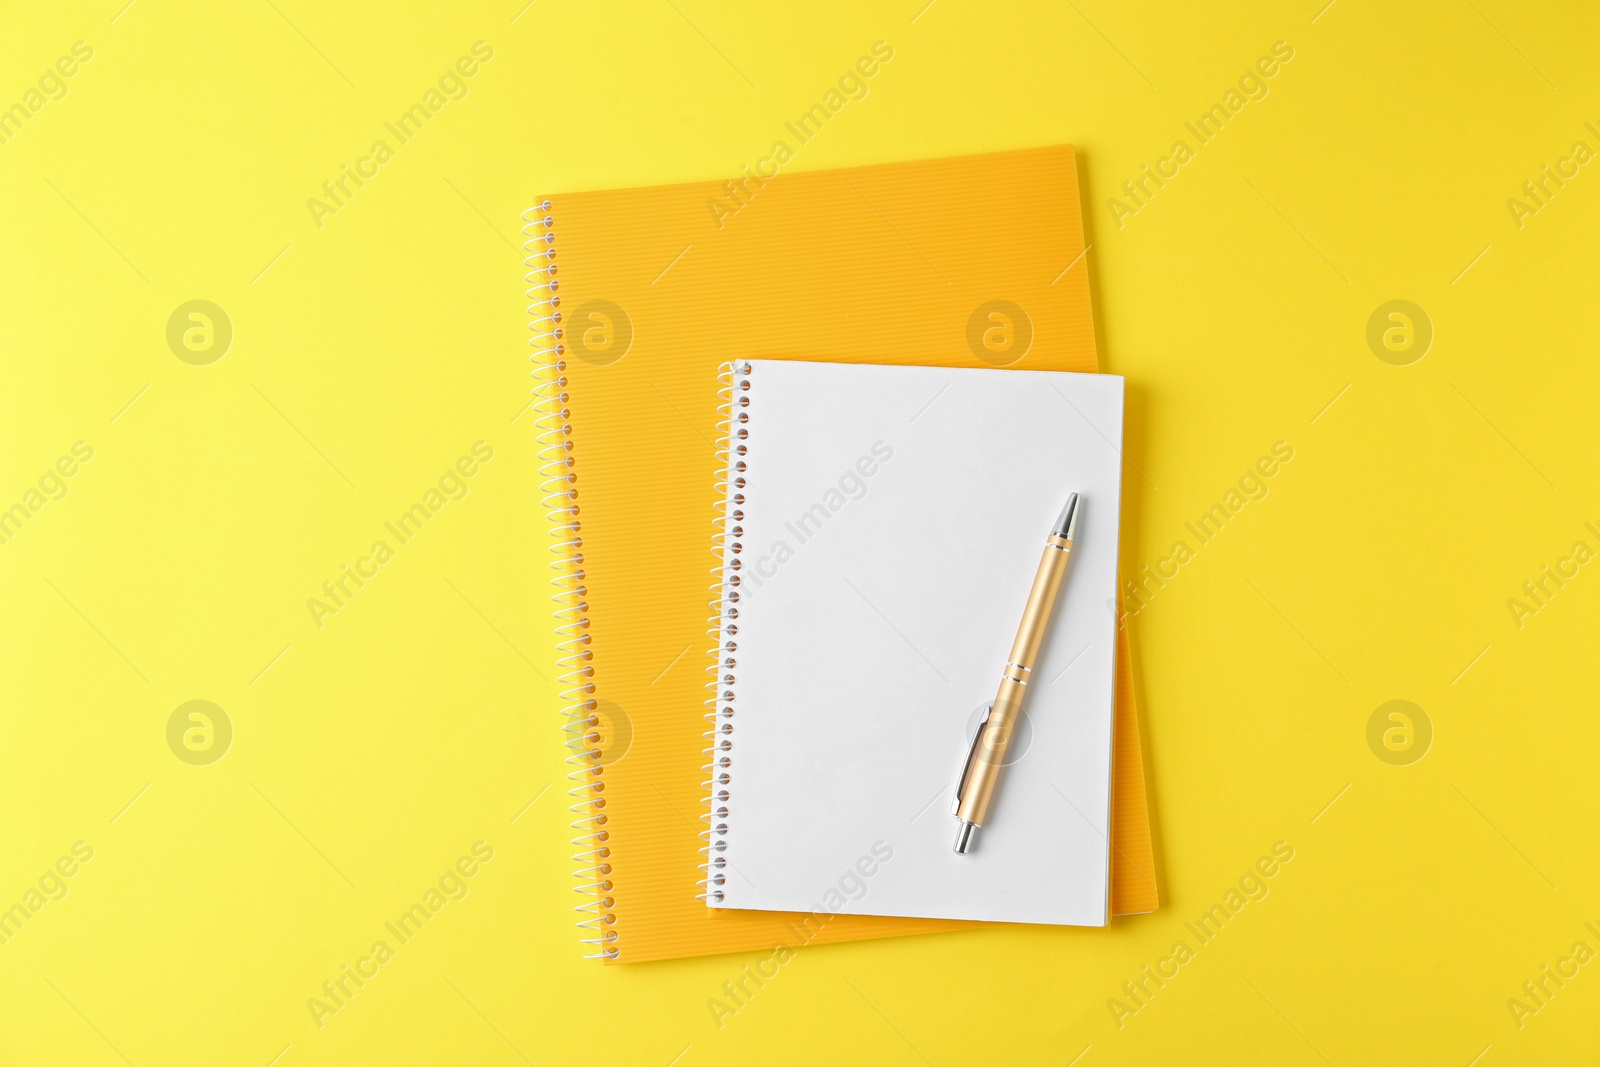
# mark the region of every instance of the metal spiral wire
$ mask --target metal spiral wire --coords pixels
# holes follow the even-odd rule
[[[573,832],[576,890],[585,900],[574,909],[583,916],[576,925],[586,934],[581,943],[598,948],[588,958],[615,959],[618,954],[606,823],[602,758],[593,671],[572,431],[569,416],[564,338],[552,203],[546,198],[522,215],[523,244],[533,399],[539,445],[540,489],[549,524],[555,535],[551,562],[558,673],[563,711]]]
[[[702,787],[705,791],[701,855],[700,899],[713,907],[724,900],[729,801],[732,776],[736,658],[742,562],[743,510],[748,472],[748,431],[751,379],[751,363],[723,363],[719,368],[719,396],[716,453],[716,513],[712,549],[716,562],[713,568],[707,633],[711,638],[708,690]]]

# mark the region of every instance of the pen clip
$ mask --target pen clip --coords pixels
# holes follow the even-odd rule
[[[956,791],[951,812],[952,816],[958,814],[965,790],[971,775],[974,763],[978,755],[979,746],[983,738],[988,720],[993,708],[992,703],[985,707],[983,715],[976,728]]]

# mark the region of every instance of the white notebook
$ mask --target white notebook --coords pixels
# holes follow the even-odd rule
[[[1108,917],[1110,806],[1123,381],[1114,375],[754,360],[731,365],[730,447],[718,636],[722,650],[708,715],[712,725],[707,901],[713,907],[1100,926]],[[999,682],[1051,525],[1074,490],[1083,500],[1077,540],[998,792],[972,853],[957,856],[952,801],[971,737]]]

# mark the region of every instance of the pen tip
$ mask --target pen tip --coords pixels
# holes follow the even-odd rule
[[[1081,510],[1079,493],[1073,492],[1069,496],[1064,508],[1052,530],[1052,535],[1075,541],[1078,524],[1078,517]]]

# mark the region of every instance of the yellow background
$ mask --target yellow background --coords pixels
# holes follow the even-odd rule
[[[80,39],[95,55],[0,151],[0,507],[10,507],[79,439],[96,453],[0,552],[0,907],[10,907],[79,839],[95,854],[0,952],[0,1062],[100,1064],[963,1062],[1545,1063],[1595,1058],[1600,970],[1591,962],[1519,1029],[1505,1003],[1600,921],[1592,673],[1600,581],[1587,566],[1519,630],[1506,602],[1600,523],[1593,449],[1595,248],[1600,182],[1590,163],[1519,229],[1505,202],[1598,125],[1592,11],[1486,2],[1193,5],[832,3],[782,9],[700,0],[599,4],[546,0],[330,11],[299,0],[105,2],[13,5],[0,36],[0,106],[9,106]],[[989,930],[804,950],[719,1029],[706,1005],[755,955],[606,968],[578,957],[545,551],[528,391],[518,214],[545,191],[737,176],[879,39],[897,56],[795,161],[805,169],[1071,141],[1079,148],[1105,366],[1129,378],[1127,570],[1155,561],[1278,440],[1296,456],[1132,621],[1165,905],[1104,932]],[[319,630],[304,604],[479,439],[496,451],[454,501]],[[305,1004],[480,839],[494,860],[319,1031]],[[337,215],[315,225],[305,204],[479,39],[495,56]],[[1117,227],[1106,204],[1281,39],[1295,57],[1148,205]],[[1120,1029],[1106,1003],[1152,964],[1278,840],[1295,858]],[[1430,352],[1409,367],[1380,362],[1365,342],[1368,316],[1393,298],[1420,304],[1436,332]],[[167,317],[191,298],[225,308],[235,339],[220,362],[191,367],[166,346]],[[1367,719],[1389,699],[1414,701],[1433,724],[1432,749],[1409,767],[1383,763],[1367,745]],[[190,767],[166,746],[168,716],[194,698],[217,702],[236,730],[223,760]]]

